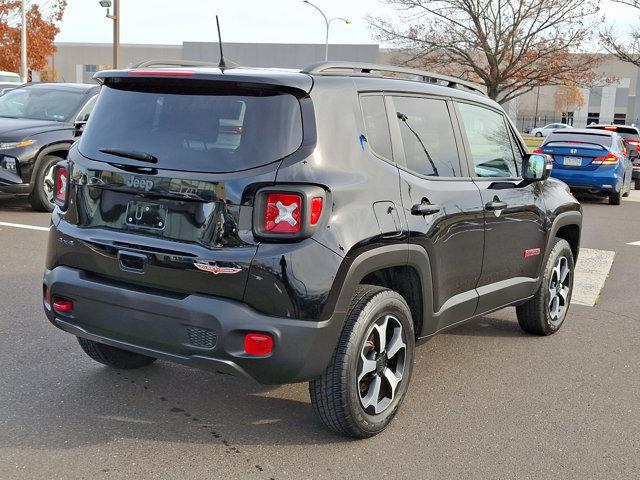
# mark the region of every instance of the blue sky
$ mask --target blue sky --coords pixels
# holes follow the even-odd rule
[[[223,39],[230,42],[324,43],[324,24],[319,12],[298,0],[121,0],[121,43],[179,44],[185,41],[216,41],[215,14],[221,15]],[[334,21],[331,28],[331,41],[335,43],[377,43],[364,18],[367,12],[376,15],[393,15],[393,10],[377,0],[314,0],[323,9],[329,17],[338,16],[349,18],[353,23],[350,27]],[[68,0],[68,6],[57,40],[67,42],[111,42],[112,36],[111,21],[104,18],[105,10],[98,5],[98,0]],[[633,19],[640,18],[640,12],[627,7],[605,3],[602,10],[620,31],[627,29]]]

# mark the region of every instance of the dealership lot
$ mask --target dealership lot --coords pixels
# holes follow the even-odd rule
[[[561,333],[548,338],[527,337],[518,327],[513,309],[502,311],[437,336],[417,349],[413,381],[401,412],[387,431],[368,441],[347,441],[327,431],[313,416],[305,384],[269,388],[164,362],[131,372],[117,372],[98,365],[85,356],[73,338],[51,326],[43,316],[40,297],[48,215],[32,212],[21,202],[0,200],[0,300],[3,307],[0,317],[0,479],[158,478],[169,479],[372,478],[632,478],[640,468],[640,298],[637,278],[640,261],[640,192],[633,191],[620,207],[611,207],[603,200],[584,198],[583,248],[589,249],[576,280],[581,304],[574,304]]]

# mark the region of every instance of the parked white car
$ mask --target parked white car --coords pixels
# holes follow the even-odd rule
[[[544,126],[532,129],[530,134],[537,137],[546,137],[551,133],[556,130],[567,128],[574,128],[570,125],[559,123],[553,123]]]

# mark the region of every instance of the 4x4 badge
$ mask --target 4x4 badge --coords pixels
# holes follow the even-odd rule
[[[198,269],[215,275],[222,274],[235,274],[241,272],[242,269],[238,268],[230,267],[221,267],[215,264],[212,265],[207,263],[202,263],[194,262],[194,266]]]

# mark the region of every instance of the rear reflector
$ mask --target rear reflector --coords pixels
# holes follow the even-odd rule
[[[73,311],[74,305],[72,301],[71,300],[63,299],[56,299],[53,303],[53,308],[56,312],[63,313],[68,313]]]
[[[194,71],[172,70],[133,70],[128,72],[129,75],[140,76],[146,76],[169,77],[187,77],[192,76],[196,73]]]
[[[291,234],[300,232],[301,228],[301,221],[302,199],[301,195],[289,193],[268,193],[265,210],[264,228],[266,232],[275,233]]]
[[[310,225],[316,225],[318,222],[322,213],[323,205],[323,201],[322,197],[315,197],[311,200],[311,204]]]
[[[543,152],[544,151],[540,148],[537,148],[531,153],[536,154],[542,154]]]
[[[258,333],[249,333],[245,335],[244,346],[245,353],[251,355],[267,355],[271,353],[273,349],[273,342],[272,337],[266,334]]]

